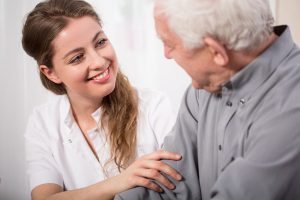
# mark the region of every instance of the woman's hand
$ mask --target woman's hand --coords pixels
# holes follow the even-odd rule
[[[162,150],[160,150],[143,156],[138,159],[119,175],[119,186],[121,186],[123,191],[138,186],[142,186],[155,191],[159,192],[163,191],[159,185],[153,182],[154,179],[169,189],[173,189],[176,187],[160,172],[162,172],[179,181],[182,177],[177,171],[160,160],[180,160],[181,156],[180,155]]]

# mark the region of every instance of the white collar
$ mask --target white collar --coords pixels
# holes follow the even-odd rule
[[[69,128],[71,129],[72,126],[75,121],[71,108],[70,102],[68,97],[67,95],[63,95],[62,99],[61,108],[61,116],[63,117],[65,125]],[[101,110],[102,112],[101,105],[99,108],[94,111],[91,115],[96,122],[99,123],[101,115]]]

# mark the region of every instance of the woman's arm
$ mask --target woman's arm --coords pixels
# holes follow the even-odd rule
[[[67,191],[63,191],[62,187],[56,184],[49,183],[40,185],[33,189],[31,194],[32,196],[32,200],[77,200],[75,199],[82,200],[91,200],[95,199],[100,200],[108,200],[113,199],[114,195],[118,190],[117,188],[118,184],[117,177],[112,177],[112,178],[105,180],[90,186],[84,188]]]
[[[176,180],[181,180],[181,175],[171,167],[160,161],[161,159],[168,160],[180,160],[181,156],[177,154],[165,151],[160,150],[147,155],[142,157],[137,160],[119,175],[112,177],[108,179],[87,187],[80,189],[73,190],[69,191],[63,191],[62,187],[56,184],[43,184],[38,186],[32,190],[32,200],[66,200],[70,199],[75,200],[83,200],[87,199],[91,200],[95,199],[108,200],[112,199],[116,194],[134,187],[138,186],[142,186],[153,190],[158,192],[162,192],[162,189],[156,184],[151,180],[155,180],[157,181],[165,186],[170,189],[174,189],[174,185],[164,176],[160,172],[167,174]]]

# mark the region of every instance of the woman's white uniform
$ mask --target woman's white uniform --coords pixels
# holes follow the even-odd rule
[[[39,185],[47,183],[54,183],[60,185],[66,190],[70,190],[85,187],[98,182],[116,174],[119,173],[115,164],[111,163],[104,167],[110,156],[110,152],[104,131],[96,127],[88,132],[90,138],[96,150],[99,162],[90,148],[73,117],[69,101],[66,95],[62,95],[47,103],[34,109],[32,115],[30,116],[25,136],[27,171],[29,178],[29,184],[31,190]],[[160,148],[166,135],[170,132],[175,122],[175,115],[168,99],[161,93],[147,89],[137,89],[139,104],[139,109],[137,139],[137,157],[145,154],[150,153]],[[95,121],[100,122],[101,107],[92,114]]]

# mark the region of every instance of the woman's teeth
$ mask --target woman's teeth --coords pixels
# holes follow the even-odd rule
[[[94,77],[93,76],[93,80],[99,80],[107,76],[108,74],[108,68],[106,71]]]

